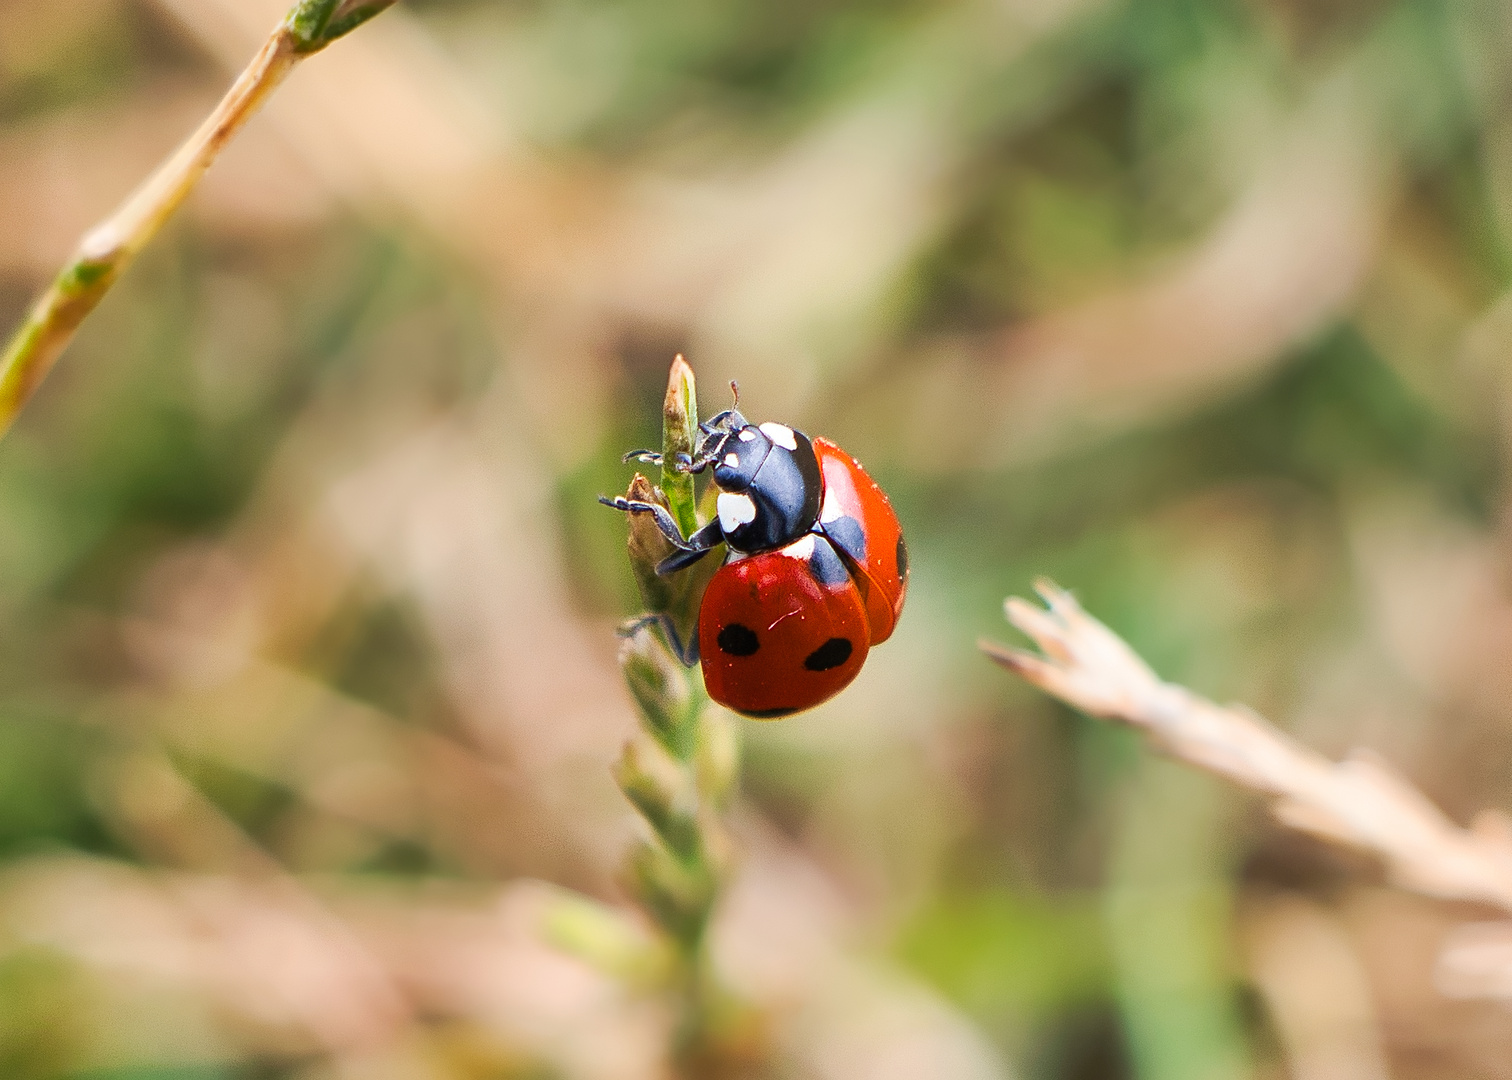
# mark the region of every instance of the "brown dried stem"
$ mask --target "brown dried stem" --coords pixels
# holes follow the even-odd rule
[[[220,153],[301,59],[317,52],[393,4],[396,0],[357,2],[334,0],[300,0],[275,30],[202,126],[107,219],[91,230],[16,331],[0,357],[0,438],[5,434],[83,322],[123,272],[191,192]]]
[[[1016,597],[1006,601],[1007,618],[1039,646],[1041,654],[984,642],[980,645],[991,658],[1053,696],[1092,715],[1140,728],[1160,752],[1271,798],[1275,816],[1293,828],[1380,856],[1397,884],[1431,897],[1488,903],[1512,912],[1512,829],[1503,815],[1484,811],[1469,830],[1457,827],[1431,802],[1372,753],[1357,751],[1338,764],[1295,742],[1257,714],[1241,706],[1221,707],[1178,685],[1162,681],[1122,639],[1084,611],[1070,594],[1046,580],[1035,585],[1047,608],[1042,609]]]

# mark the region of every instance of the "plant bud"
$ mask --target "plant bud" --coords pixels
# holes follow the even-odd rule
[[[659,845],[641,842],[633,852],[629,862],[630,890],[640,899],[654,919],[678,939],[686,953],[694,952],[706,926],[717,889],[717,882],[708,868],[701,863],[690,865],[677,860]]]
[[[616,780],[628,799],[641,813],[673,854],[685,862],[697,861],[702,854],[697,810],[697,797],[686,772],[648,744],[630,742],[626,747],[614,770]]]
[[[664,403],[663,457],[661,485],[666,494],[671,512],[686,536],[691,536],[698,526],[695,510],[694,485],[692,475],[675,467],[680,460],[691,460],[698,448],[699,438],[695,378],[692,370],[680,353],[675,358],[670,370],[668,388]]]
[[[546,904],[542,920],[544,934],[551,943],[586,962],[607,975],[641,985],[652,985],[665,981],[672,969],[673,959],[664,941],[654,939],[640,926],[617,910],[582,896],[553,890]]]
[[[621,649],[620,661],[627,685],[639,706],[646,726],[667,751],[680,761],[686,761],[694,755],[698,718],[688,674],[658,642],[649,631],[642,629],[626,640]]]

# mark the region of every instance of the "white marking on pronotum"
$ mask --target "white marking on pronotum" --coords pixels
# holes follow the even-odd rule
[[[781,554],[797,559],[807,561],[812,557],[814,550],[815,538],[813,533],[809,533],[781,550]]]
[[[717,512],[721,527],[727,534],[756,519],[756,510],[753,500],[747,494],[722,492],[718,496],[716,502]]]
[[[792,429],[783,425],[771,422],[760,424],[760,430],[774,443],[792,451],[797,450],[797,445],[795,435]]]
[[[738,438],[743,442],[750,442],[756,439],[756,433],[749,428],[744,428],[739,433]]]
[[[739,456],[733,452],[725,456],[724,463],[727,467],[734,468],[739,466]]]

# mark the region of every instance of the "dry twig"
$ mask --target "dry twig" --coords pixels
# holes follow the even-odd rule
[[[1292,740],[1257,714],[1241,706],[1221,707],[1180,686],[1162,681],[1122,639],[1084,611],[1071,595],[1046,580],[1035,585],[1047,609],[1011,597],[1006,604],[1007,618],[1038,645],[1043,655],[986,642],[981,645],[991,658],[1048,693],[1092,715],[1127,723],[1143,731],[1157,748],[1172,757],[1273,798],[1272,812],[1288,826],[1380,856],[1397,884],[1431,897],[1488,903],[1512,912],[1512,823],[1495,811],[1482,812],[1469,830],[1457,827],[1429,800],[1375,756],[1361,750],[1337,764]]]
[[[394,4],[397,0],[298,0],[205,122],[157,171],[108,218],[89,232],[0,355],[0,438],[6,432],[83,322],[127,267],[187,197],[223,149],[300,61],[320,50]]]

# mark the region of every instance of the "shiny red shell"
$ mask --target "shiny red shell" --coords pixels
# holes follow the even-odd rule
[[[711,580],[702,602],[700,620],[700,653],[705,683],[711,698],[738,712],[761,719],[778,718],[818,705],[848,685],[860,670],[869,649],[869,627],[860,591],[847,572],[834,584],[824,584],[812,570],[810,551],[829,542],[811,532],[787,547],[725,564]]]
[[[786,547],[730,561],[718,570],[706,590],[700,609],[699,646],[704,678],[710,697],[737,712],[760,719],[778,718],[816,706],[837,694],[857,676],[871,647],[891,635],[902,608],[907,588],[907,555],[900,526],[885,494],[850,456],[828,440],[814,439],[825,488],[816,529]]]
[[[900,524],[888,498],[854,458],[832,442],[821,437],[811,440],[821,467],[824,485],[819,526],[846,556],[867,608],[871,646],[881,644],[891,635],[905,603],[908,578],[908,556]],[[850,538],[856,531],[849,523],[858,522],[862,547],[857,550]]]

